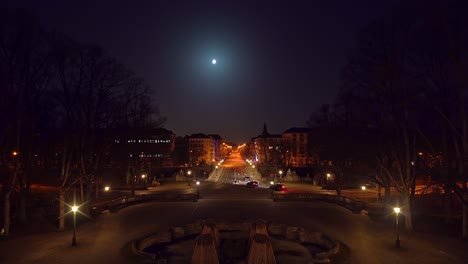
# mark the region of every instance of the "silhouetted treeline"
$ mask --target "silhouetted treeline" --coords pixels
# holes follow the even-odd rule
[[[35,16],[25,10],[14,10],[0,9],[0,175],[3,191],[3,219],[2,224],[8,236],[10,228],[10,207],[12,194],[19,198],[18,217],[21,222],[26,222],[25,200],[30,187],[31,176],[36,172],[38,167],[45,168],[51,167],[49,162],[58,162],[59,171],[58,175],[47,175],[58,178],[60,207],[60,228],[64,229],[65,195],[69,187],[74,184],[81,186],[81,199],[86,193],[90,199],[92,183],[98,182],[99,172],[108,160],[110,141],[99,134],[102,129],[119,128],[159,127],[164,120],[160,116],[157,108],[150,99],[152,90],[136,75],[97,45],[82,43],[58,32],[49,32],[40,25]],[[84,193],[83,186],[87,186],[88,190]]]
[[[332,168],[342,174],[349,162],[360,164],[362,173],[387,190],[392,186],[400,193],[399,202],[405,216],[407,228],[412,229],[412,198],[415,194],[416,180],[423,178],[430,179],[429,183],[443,187],[446,215],[452,215],[451,199],[456,199],[463,206],[463,237],[468,237],[468,181],[467,170],[468,150],[467,103],[468,66],[468,7],[466,1],[435,1],[402,1],[382,17],[368,25],[357,36],[356,45],[343,71],[340,91],[333,105],[324,106],[311,116],[310,123],[311,127],[334,130],[336,134],[326,134],[327,139],[319,148],[327,151],[326,158],[334,162]],[[351,137],[356,133],[368,135],[364,137]],[[331,145],[326,142],[341,142]]]

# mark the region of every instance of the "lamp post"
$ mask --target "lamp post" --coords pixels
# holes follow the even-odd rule
[[[366,186],[361,186],[362,192],[362,199],[364,202],[364,196],[366,188]]]
[[[145,186],[146,186],[146,175],[144,174],[142,174],[141,177],[142,180]]]
[[[283,171],[281,170],[279,170],[280,184],[282,181],[282,175]]]
[[[199,190],[200,181],[196,181],[197,189],[197,197],[199,198],[200,197]]]
[[[191,170],[190,169],[187,173],[189,177],[187,177],[188,181],[188,186],[190,186],[190,182],[189,178],[191,174]]]
[[[330,172],[329,174],[328,172],[326,175],[326,182],[328,186],[329,180],[329,179],[331,176]]]
[[[73,233],[72,242],[72,246],[76,246],[76,213],[78,209],[78,206],[74,205],[71,207],[73,214]]]
[[[396,248],[400,248],[399,230],[399,218],[400,208],[395,206],[394,211],[396,214],[396,230],[397,228],[396,240],[395,244]]]

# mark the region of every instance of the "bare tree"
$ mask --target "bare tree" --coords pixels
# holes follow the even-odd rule
[[[3,184],[4,192],[4,218],[5,232],[8,236],[10,229],[10,206],[12,193],[17,186],[19,190],[19,221],[26,224],[26,200],[30,185],[30,179],[32,172],[32,153],[34,142],[34,134],[38,132],[41,104],[44,100],[44,95],[50,77],[48,60],[47,45],[44,32],[40,27],[34,16],[23,10],[0,10],[0,85],[3,89],[0,101],[0,149],[2,150],[0,166],[10,166],[9,170],[5,170],[8,181]]]

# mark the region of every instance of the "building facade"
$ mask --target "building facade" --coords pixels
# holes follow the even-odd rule
[[[175,139],[176,137],[174,133],[164,128],[160,128],[156,129],[135,129],[119,130],[114,133],[114,151],[118,153],[120,157],[124,156],[130,159],[140,161],[148,166],[163,167],[170,167],[174,166],[172,157],[175,147]]]
[[[319,159],[318,154],[312,151],[310,139],[310,132],[308,128],[298,128],[294,127],[287,130],[279,135],[274,135],[269,133],[265,124],[262,132],[259,136],[252,138],[251,142],[248,146],[248,153],[252,153],[254,155],[253,160],[261,164],[277,165],[281,165],[289,167],[309,167],[319,164]]]
[[[215,139],[205,134],[199,133],[197,134],[193,134],[188,136],[189,148],[189,162],[191,166],[194,166],[204,164],[210,164],[216,161],[216,150]]]
[[[283,143],[283,139],[281,135],[273,135],[268,133],[266,124],[264,124],[262,134],[252,139],[254,147],[255,156],[254,160],[261,164],[278,164],[282,162],[283,151],[282,147]]]
[[[317,155],[311,152],[311,148],[309,138],[310,134],[310,130],[307,128],[294,128],[289,129],[282,133],[284,154],[284,162],[286,166],[291,167],[309,167],[318,164],[319,160]]]

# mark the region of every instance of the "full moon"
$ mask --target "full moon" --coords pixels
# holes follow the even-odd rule
[[[216,59],[212,59],[212,63],[213,65],[217,63]]]

